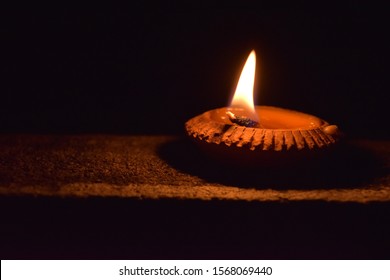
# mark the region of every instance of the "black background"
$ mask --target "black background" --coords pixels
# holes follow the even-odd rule
[[[0,232],[3,236],[0,240],[2,259],[180,259],[364,259],[389,259],[390,246],[388,238],[390,232],[388,217],[390,213],[388,204],[378,203],[363,204],[351,203],[334,203],[313,201],[280,203],[262,202],[179,200],[142,200],[110,198],[71,199],[59,198],[8,198],[0,197],[0,210],[4,213],[12,213],[3,216]]]
[[[388,139],[387,59],[388,16],[382,6],[368,6],[355,1],[345,4],[331,5],[324,3],[298,7],[293,3],[277,7],[256,1],[235,5],[191,4],[173,3],[169,1],[134,3],[123,6],[93,4],[89,6],[62,4],[22,6],[2,10],[0,30],[1,36],[0,133],[70,133],[181,134],[186,120],[209,109],[226,106],[235,87],[240,70],[251,49],[256,49],[259,63],[258,104],[285,107],[313,114],[338,125],[351,137]],[[0,201],[1,212],[5,213],[1,230],[1,254],[8,258],[239,258],[289,259],[294,258],[334,258],[388,259],[389,245],[389,204],[375,203],[368,204],[316,202],[256,203],[223,201],[139,200],[97,198],[92,199],[38,198],[2,197]]]
[[[298,7],[291,5],[277,7],[253,1],[238,5],[210,5],[173,3],[164,1],[126,4],[126,6],[100,5],[83,6],[79,5],[25,6],[6,10],[1,28],[2,38],[2,60],[0,68],[2,72],[0,124],[0,132],[158,134],[181,133],[186,120],[209,109],[226,106],[235,87],[240,70],[251,49],[256,49],[259,61],[257,103],[293,109],[313,114],[338,125],[348,134],[354,137],[375,138],[388,138],[388,103],[386,98],[388,91],[386,54],[387,20],[382,8],[372,5],[368,7],[354,2],[332,6],[326,4]]]

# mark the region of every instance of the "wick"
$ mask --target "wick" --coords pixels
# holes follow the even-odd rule
[[[233,113],[229,111],[225,112],[228,116],[230,121],[238,125],[248,127],[260,127],[259,123],[247,117],[239,116],[238,116]]]

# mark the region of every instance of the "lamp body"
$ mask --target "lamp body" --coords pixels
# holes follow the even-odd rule
[[[291,164],[297,161],[307,161],[317,158],[333,148],[338,141],[340,134],[337,127],[317,117],[307,114],[282,108],[266,106],[255,106],[260,122],[260,128],[248,127],[233,124],[225,113],[229,110],[240,116],[240,109],[230,108],[220,108],[208,111],[189,120],[185,125],[187,134],[205,153],[213,158],[229,164],[275,166]]]

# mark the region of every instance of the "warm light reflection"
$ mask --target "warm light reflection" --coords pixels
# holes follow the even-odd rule
[[[246,116],[252,119],[257,121],[258,117],[255,111],[253,96],[254,86],[255,73],[256,63],[256,57],[255,52],[256,51],[252,50],[244,66],[239,79],[236,90],[231,103],[231,107],[243,108]]]

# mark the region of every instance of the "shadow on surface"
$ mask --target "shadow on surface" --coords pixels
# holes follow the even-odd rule
[[[382,159],[381,159],[371,151],[350,143],[345,143],[336,150],[333,151],[323,158],[303,164],[291,165],[287,167],[277,168],[242,168],[223,165],[219,162],[216,162],[207,157],[192,143],[186,139],[181,139],[167,143],[160,147],[158,153],[161,158],[174,168],[183,172],[200,177],[206,181],[241,187],[263,189],[271,188],[280,189],[318,189],[341,188],[356,188],[361,187],[375,179],[388,174]]]

